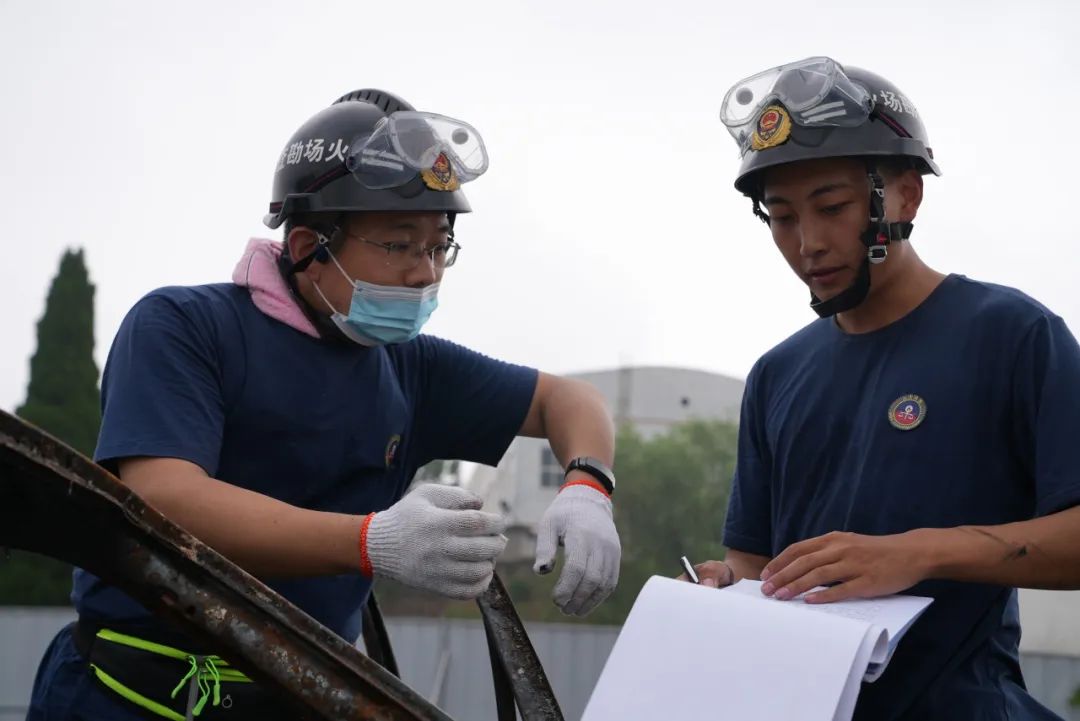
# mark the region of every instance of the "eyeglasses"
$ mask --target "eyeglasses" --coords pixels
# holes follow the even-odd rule
[[[428,247],[416,243],[398,242],[381,242],[373,241],[357,235],[350,235],[349,237],[382,249],[385,253],[387,266],[397,270],[407,271],[417,268],[426,255],[436,270],[441,270],[452,266],[456,261],[458,253],[461,248],[459,244],[451,240]]]

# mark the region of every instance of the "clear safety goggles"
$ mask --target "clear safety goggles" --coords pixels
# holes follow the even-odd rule
[[[462,121],[431,113],[412,111],[398,111],[380,120],[370,137],[358,139],[350,146],[346,166],[356,179],[369,189],[382,189],[403,186],[421,173],[436,172],[450,190],[453,182],[466,183],[482,175],[488,169],[488,157],[482,137],[472,126]]]
[[[730,88],[723,99],[720,116],[722,121],[742,148],[753,131],[758,116],[772,103],[779,102],[790,112],[795,123],[808,127],[825,126],[854,127],[866,122],[872,109],[872,96],[866,88],[848,78],[839,63],[827,57],[812,57],[796,62],[782,65],[756,74],[740,81]]]

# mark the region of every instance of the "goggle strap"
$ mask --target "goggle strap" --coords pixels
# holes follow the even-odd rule
[[[912,136],[898,121],[883,111],[883,107],[881,103],[877,103],[871,112],[871,117],[875,117],[883,122],[899,136],[905,138],[911,138]]]
[[[335,180],[349,174],[346,164],[342,162],[322,175],[316,178],[305,188],[300,192],[305,193],[311,193],[316,192]]]

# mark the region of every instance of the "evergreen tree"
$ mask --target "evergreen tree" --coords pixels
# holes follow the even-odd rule
[[[94,287],[90,282],[82,249],[65,252],[47,297],[45,311],[37,326],[38,345],[30,364],[30,379],[26,402],[15,411],[18,416],[40,427],[87,456],[92,454],[100,426],[98,371],[93,355],[93,303]]]
[[[47,297],[45,311],[37,327],[38,345],[30,364],[30,379],[26,402],[15,411],[18,416],[43,429],[86,455],[92,454],[100,426],[98,371],[93,356],[93,286],[90,282],[82,249],[65,252]],[[14,550],[0,561],[0,605],[67,605],[71,586],[70,565],[54,559]]]

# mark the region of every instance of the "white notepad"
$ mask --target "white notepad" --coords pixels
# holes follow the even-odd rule
[[[806,604],[799,598],[788,601],[777,601],[763,595],[760,590],[762,582],[745,579],[721,591],[743,594],[763,601],[794,604],[805,610],[830,614],[864,622],[870,625],[874,634],[880,637],[873,650],[864,680],[872,682],[878,679],[884,671],[900,640],[913,623],[930,604],[933,599],[919,596],[899,595],[869,599],[861,599],[821,604]],[[883,636],[876,631],[884,631]]]
[[[932,599],[901,596],[818,605],[774,600],[761,595],[759,583],[747,581],[719,590],[654,576],[640,592],[593,692],[581,721],[609,721],[631,719],[739,719],[743,721],[798,718],[802,721],[846,721],[851,718],[862,681],[877,679],[884,671],[900,638]]]

